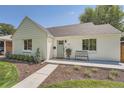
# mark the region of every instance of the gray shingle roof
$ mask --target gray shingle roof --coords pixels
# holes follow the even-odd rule
[[[97,25],[92,24],[94,23],[84,23],[82,24],[77,24],[73,25],[61,26],[55,27],[47,28],[52,35],[56,37],[71,36],[76,36],[91,35],[106,34],[121,34],[121,32],[120,31],[109,24]]]

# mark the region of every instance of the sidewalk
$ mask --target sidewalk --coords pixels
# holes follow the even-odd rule
[[[50,74],[56,69],[58,65],[53,64],[49,64],[47,65],[36,72],[31,75],[20,82],[18,83],[14,86],[11,88],[37,88]]]

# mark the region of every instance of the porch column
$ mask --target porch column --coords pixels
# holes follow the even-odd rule
[[[4,40],[4,57],[6,53],[6,40]]]

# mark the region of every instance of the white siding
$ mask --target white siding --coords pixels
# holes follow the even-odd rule
[[[82,50],[82,40],[85,39],[96,39],[97,43],[97,44],[96,48],[97,47],[96,51],[90,51],[88,52],[89,56],[89,59],[92,60],[107,60],[116,61],[120,61],[120,35],[116,34],[114,35],[98,35],[94,36],[96,35],[88,36],[79,36],[63,37],[56,37],[54,42],[54,46],[58,47],[57,46],[57,40],[67,40],[67,43],[64,44],[65,50],[66,48],[70,48],[72,49],[72,53],[71,58],[74,58],[75,56],[75,51],[78,50]],[[55,58],[57,56],[57,52],[55,49],[54,54]],[[66,58],[66,55],[65,56]]]
[[[24,39],[32,39],[32,50],[31,55],[35,55],[35,53],[38,47],[39,49],[40,47],[41,59],[46,59],[46,55],[48,54],[46,54],[47,48],[47,33],[44,31],[43,31],[34,24],[30,19],[26,18],[27,19],[24,19],[20,26],[17,30],[12,39],[13,41],[13,53],[16,54],[23,54],[24,52],[23,53],[24,47]]]
[[[57,48],[57,40],[65,40],[68,42],[64,44],[64,48],[70,48],[72,49],[72,53],[71,58],[74,58],[75,56],[75,51],[78,50],[82,50],[82,40],[85,39],[96,39],[97,43],[97,47],[96,51],[88,51],[90,61],[91,60],[107,60],[116,61],[120,61],[120,34],[116,34],[100,35],[81,36],[74,36],[56,37],[52,38],[48,36],[47,32],[44,31],[39,28],[34,22],[27,18],[25,18],[16,32],[13,36],[12,41],[13,39],[13,53],[16,54],[23,54],[24,52],[24,39],[32,39],[32,48],[31,55],[35,55],[37,48],[40,48],[41,58],[42,59],[49,59],[57,56],[57,49],[55,50],[53,50],[53,46],[56,46]],[[64,51],[64,56],[66,57],[65,53]]]

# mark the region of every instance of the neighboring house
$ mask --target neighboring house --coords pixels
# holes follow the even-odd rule
[[[100,25],[95,25],[92,23],[87,23],[71,25],[54,27],[49,28],[45,28],[42,26],[36,23],[29,18],[27,17],[25,17],[21,23],[17,30],[14,34],[12,38],[13,42],[13,53],[16,54],[24,54],[35,55],[35,53],[38,47],[40,50],[41,56],[41,60],[44,60],[49,59],[55,57],[64,58],[66,57],[65,53],[65,49],[67,48],[71,48],[72,49],[72,53],[71,58],[74,58],[75,56],[75,51],[80,50],[86,50],[88,51],[89,59],[92,60],[103,60],[120,61],[120,42],[121,32],[112,26],[108,24]]]
[[[0,54],[4,54],[5,55],[8,51],[8,53],[12,53],[12,37],[11,39],[12,35],[7,35],[5,36],[0,36]]]

